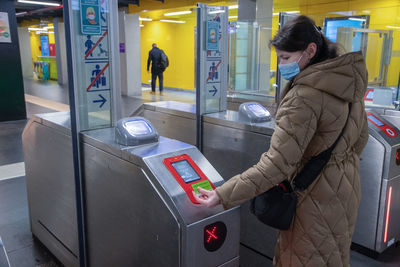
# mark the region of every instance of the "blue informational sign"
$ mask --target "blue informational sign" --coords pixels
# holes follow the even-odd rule
[[[337,34],[337,29],[340,27],[362,28],[364,28],[364,24],[365,22],[361,20],[357,20],[341,19],[336,20],[330,19],[332,20],[326,20],[325,25],[325,35],[330,41],[335,42],[336,42]],[[353,38],[352,46],[352,50],[353,52],[362,50],[361,49],[362,35],[362,33],[358,32]]]
[[[80,0],[80,10],[81,26],[81,30],[82,34],[93,34],[97,35],[101,34],[100,13],[100,7],[99,0]]]
[[[206,37],[207,39],[206,46],[206,50],[211,50],[218,51],[219,49],[219,22],[215,21],[207,21],[207,28],[206,33],[207,33]]]
[[[42,56],[46,56],[48,57],[50,55],[49,50],[49,40],[48,35],[42,35],[40,36],[41,44],[41,48]]]

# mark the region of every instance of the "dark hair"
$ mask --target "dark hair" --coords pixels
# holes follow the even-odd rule
[[[289,52],[304,51],[310,43],[314,42],[317,46],[317,50],[315,56],[311,60],[309,64],[310,65],[321,62],[325,60],[339,56],[339,49],[336,43],[331,42],[325,37],[312,19],[304,15],[300,15],[287,22],[278,32],[270,42],[270,46],[272,45],[277,49]]]

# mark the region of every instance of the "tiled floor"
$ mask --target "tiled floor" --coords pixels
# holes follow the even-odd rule
[[[41,243],[33,238],[30,232],[25,177],[23,176],[6,179],[4,169],[0,169],[0,235],[3,240],[12,267],[30,267],[34,266],[47,267],[62,266]],[[37,82],[30,80],[25,80],[25,91],[28,96],[26,105],[28,118],[33,114],[53,112],[68,109],[68,94],[66,88],[60,86],[54,82]],[[21,135],[27,120],[0,123],[0,168],[14,168],[15,173],[24,173]],[[164,96],[156,95],[151,95],[148,88],[144,88],[142,98],[122,97],[121,107],[123,116],[129,116],[144,102],[166,100],[175,100],[190,103],[195,103],[195,96],[193,92],[171,91],[166,90]],[[355,251],[351,251],[351,266],[359,267],[400,266],[400,247],[391,247],[376,260],[365,256]]]

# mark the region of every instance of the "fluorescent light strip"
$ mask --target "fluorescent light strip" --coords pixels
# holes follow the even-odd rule
[[[171,16],[178,15],[189,14],[193,12],[190,10],[187,11],[180,11],[176,12],[164,13],[164,16]]]
[[[142,24],[140,24],[140,27],[144,27],[144,25]]]
[[[283,13],[292,14],[297,14],[301,12],[299,11],[280,11]],[[276,12],[272,14],[275,16],[276,15],[279,15],[280,12]]]
[[[398,26],[385,26],[388,28],[396,29],[400,29],[400,27]]]
[[[359,18],[351,18],[353,17],[349,18],[349,20],[356,21],[360,21],[365,22],[366,20],[367,19]]]
[[[150,18],[143,18],[139,17],[139,21],[152,21],[152,19]]]
[[[28,28],[29,31],[36,31],[43,30],[41,28]]]
[[[47,26],[45,27],[43,28],[45,29],[54,29],[54,26]]]
[[[225,13],[225,10],[216,10],[208,12],[210,14],[214,14]]]
[[[160,20],[161,22],[176,23],[186,23],[186,21],[182,21],[172,20]]]
[[[27,14],[27,12],[19,12],[21,13],[16,13],[16,16],[20,16],[21,15]]]
[[[62,4],[54,3],[46,2],[36,1],[22,0],[18,0],[19,3],[33,4],[40,5],[54,6],[58,6],[57,7],[61,5]]]
[[[232,19],[238,18],[238,16],[230,16],[227,18]]]
[[[238,9],[239,6],[237,5],[231,5],[233,6],[228,6],[228,9]]]

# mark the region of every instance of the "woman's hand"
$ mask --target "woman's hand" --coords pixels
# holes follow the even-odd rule
[[[219,204],[220,200],[219,196],[217,194],[214,190],[206,190],[200,187],[197,188],[200,194],[201,195],[197,195],[193,190],[194,199],[195,198],[198,203],[207,207],[213,207]]]

